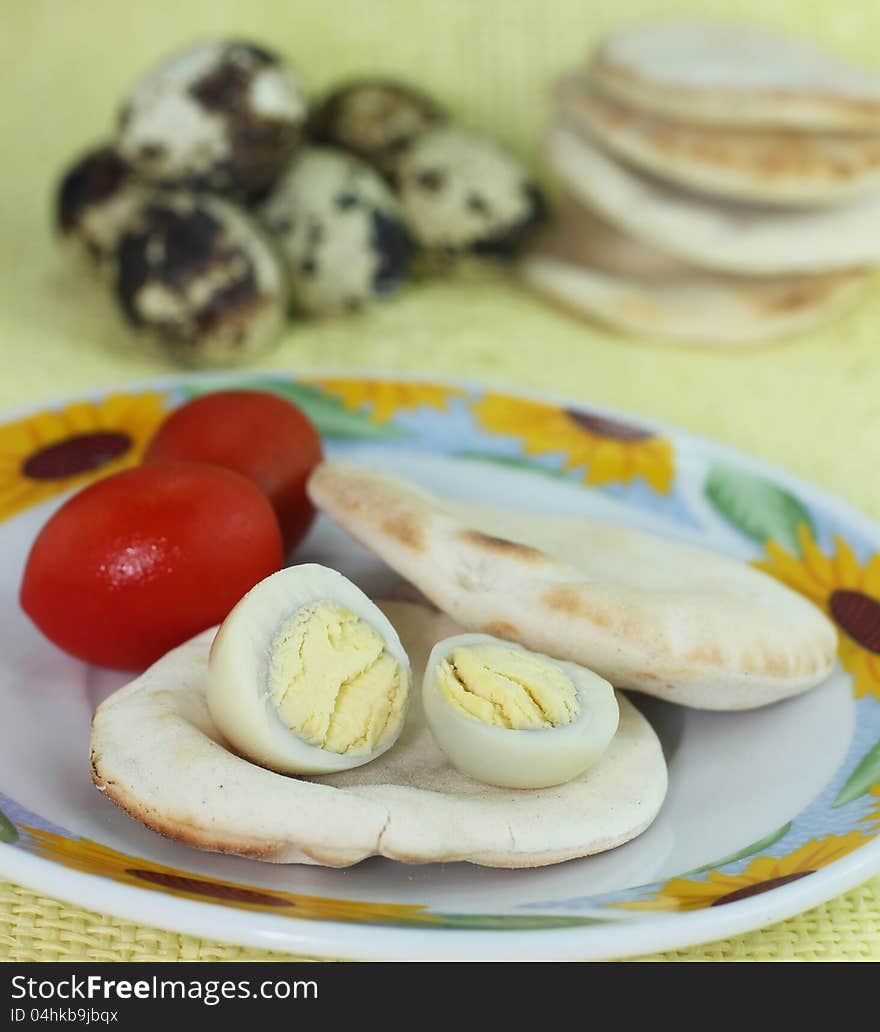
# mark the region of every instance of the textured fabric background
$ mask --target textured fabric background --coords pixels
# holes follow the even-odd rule
[[[433,92],[457,117],[504,140],[550,181],[539,150],[549,111],[548,85],[557,72],[582,60],[594,39],[614,25],[649,16],[686,13],[757,19],[812,35],[853,58],[879,67],[880,4],[870,0],[619,0],[607,5],[575,0],[267,0],[155,0],[137,5],[110,0],[0,0],[0,119],[4,146],[0,175],[0,407],[17,406],[172,372],[163,357],[131,340],[103,289],[69,269],[52,238],[49,221],[53,188],[60,170],[79,151],[108,134],[121,96],[143,68],[170,50],[197,39],[235,32],[287,53],[315,96],[349,74],[372,71],[395,74]],[[357,317],[291,326],[281,347],[263,365],[294,370],[324,365],[440,372],[551,390],[666,420],[782,464],[880,518],[880,344],[880,292],[876,280],[857,309],[823,330],[746,354],[701,353],[627,339],[578,323],[544,306],[498,275],[461,282],[437,282],[410,288],[403,297]],[[145,929],[72,908],[10,885],[0,887],[0,956],[22,959],[262,958],[265,954]],[[880,879],[774,929],[664,957],[757,959],[880,957]]]

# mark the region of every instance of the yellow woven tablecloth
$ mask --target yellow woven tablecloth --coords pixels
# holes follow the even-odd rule
[[[184,42],[222,34],[241,33],[288,53],[315,94],[352,72],[388,71],[433,91],[451,111],[476,127],[488,128],[543,171],[538,144],[549,111],[548,84],[556,72],[579,61],[595,38],[615,24],[669,12],[761,19],[814,35],[855,59],[879,66],[880,5],[873,0],[618,0],[606,5],[574,0],[236,0],[158,0],[136,5],[107,0],[0,2],[0,91],[4,145],[0,176],[0,408],[169,373],[161,358],[131,342],[104,293],[68,270],[48,232],[49,203],[57,173],[74,153],[108,133],[119,99],[140,69]],[[785,344],[742,355],[700,353],[630,341],[570,321],[500,280],[492,283],[431,283],[360,316],[290,328],[286,341],[263,365],[296,370],[323,365],[441,372],[547,389],[663,419],[778,462],[880,518],[880,340],[880,290],[875,283],[857,309],[829,327]],[[0,957],[20,959],[264,959],[274,955],[134,926],[0,883]],[[657,955],[657,959],[880,959],[880,878],[831,902],[764,931],[698,948]]]

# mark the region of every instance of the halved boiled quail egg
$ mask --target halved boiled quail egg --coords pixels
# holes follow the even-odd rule
[[[208,665],[207,700],[212,718],[232,746],[248,759],[278,772],[306,774],[329,773],[363,765],[392,747],[403,726],[411,682],[410,663],[394,628],[367,596],[338,572],[316,564],[293,566],[269,576],[248,592],[226,618],[214,640]]]
[[[610,683],[585,668],[530,651],[514,643],[479,634],[466,634],[444,639],[433,648],[425,671],[422,696],[426,718],[437,742],[458,770],[482,782],[508,788],[540,788],[560,784],[577,777],[598,761],[616,733],[620,711]]]

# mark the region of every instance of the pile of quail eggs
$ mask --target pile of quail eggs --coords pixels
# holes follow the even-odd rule
[[[488,137],[453,126],[433,100],[400,83],[374,78],[350,82],[335,91],[310,112],[297,74],[276,54],[243,41],[220,41],[189,48],[147,72],[122,107],[113,141],[84,155],[65,175],[58,190],[56,216],[60,235],[112,286],[123,315],[137,331],[160,342],[175,359],[191,365],[240,363],[272,346],[288,316],[296,318],[355,310],[394,293],[407,278],[415,255],[513,255],[544,212],[540,193],[522,165]]]

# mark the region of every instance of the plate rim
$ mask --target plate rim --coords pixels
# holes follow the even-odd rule
[[[653,915],[636,923],[625,920],[565,929],[504,930],[402,927],[303,919],[263,913],[264,925],[254,925],[254,911],[241,911],[211,903],[189,900],[113,882],[100,876],[64,869],[65,880],[60,888],[53,883],[59,865],[5,845],[0,851],[0,874],[19,884],[80,906],[142,925],[232,944],[337,960],[442,961],[608,960],[689,947],[760,929],[803,912],[861,884],[880,869],[880,838],[805,878],[720,908]],[[75,895],[66,891],[67,886],[83,890]],[[150,907],[159,895],[162,907]]]
[[[0,852],[0,875],[26,888],[135,923],[229,943],[328,959],[449,960],[609,959],[687,947],[759,929],[812,908],[864,882],[880,870],[880,840],[880,836],[802,879],[719,908],[642,915],[640,921],[616,920],[594,926],[546,929],[460,929],[444,927],[419,928],[305,919],[262,913],[259,928],[254,923],[255,913],[160,893],[161,906],[157,906],[156,892],[65,868],[61,885],[56,884],[59,864],[4,844]],[[245,367],[219,371],[187,371],[86,389],[0,412],[3,423],[75,401],[121,392],[172,390],[184,383],[210,384],[239,383],[248,377],[302,381],[339,378],[348,380],[413,382],[492,392],[562,407],[583,407],[593,412],[637,424],[711,451],[714,456],[733,460],[783,486],[806,494],[869,537],[880,535],[880,525],[849,502],[806,479],[751,453],[663,420],[555,392],[449,374],[367,367],[319,366],[299,369]]]
[[[740,460],[786,485],[806,490],[863,528],[865,533],[880,534],[880,518],[874,520],[852,503],[802,476],[740,448],[661,419],[559,392],[498,381],[444,373],[422,372],[391,367],[353,367],[328,365],[298,369],[243,366],[235,369],[195,371],[185,369],[176,374],[111,382],[76,392],[53,395],[45,401],[9,408],[0,408],[0,421],[24,418],[52,407],[92,397],[102,397],[118,391],[132,392],[171,389],[182,381],[197,382],[238,383],[243,379],[292,379],[298,381],[333,379],[376,381],[386,380],[429,384],[495,392],[559,407],[584,407],[604,415],[688,440],[692,443],[709,447],[723,457]]]

